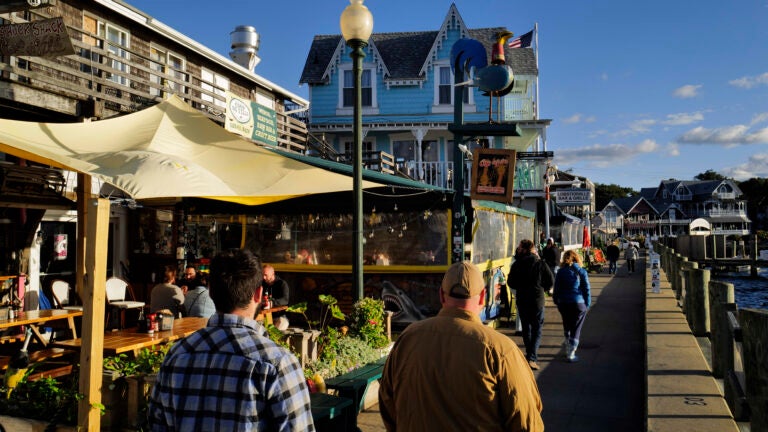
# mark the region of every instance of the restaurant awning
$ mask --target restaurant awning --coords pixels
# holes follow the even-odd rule
[[[83,173],[119,188],[135,199],[174,197],[204,197],[252,205],[267,203],[304,195],[352,190],[351,177],[307,164],[261,147],[225,130],[175,96],[152,107],[130,114],[100,121],[80,123],[40,123],[0,119],[0,151],[32,161]],[[382,186],[376,182],[364,181],[363,188]]]

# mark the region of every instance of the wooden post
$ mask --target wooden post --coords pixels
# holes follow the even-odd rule
[[[725,375],[728,358],[730,355],[732,363],[732,341],[728,339],[728,323],[725,305],[735,303],[734,287],[732,283],[728,283],[716,281],[709,281],[709,287],[710,309],[710,330],[712,369],[713,377],[722,379]]]
[[[750,410],[750,426],[752,431],[768,431],[768,388],[765,384],[768,379],[768,363],[766,359],[766,346],[768,346],[768,310],[746,309],[739,310],[739,317],[743,338],[743,354],[742,358],[746,385],[745,391]]]
[[[108,248],[110,205],[109,199],[88,199],[86,205],[90,214],[86,232],[86,244],[85,276],[86,284],[83,290],[84,313],[82,324],[82,338],[80,364],[79,388],[84,397],[79,403],[78,416],[79,430],[94,432],[100,430],[100,411],[94,404],[101,404],[101,393],[103,362],[103,346],[105,306],[105,289]]]
[[[689,262],[690,268],[686,271],[688,275],[688,281],[690,286],[689,293],[690,299],[688,304],[690,309],[689,315],[689,322],[692,332],[696,336],[708,336],[711,332],[709,313],[709,296],[708,292],[709,288],[710,270],[698,269],[698,263],[694,262]]]

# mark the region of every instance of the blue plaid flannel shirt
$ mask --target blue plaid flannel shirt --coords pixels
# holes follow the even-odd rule
[[[309,394],[302,369],[295,356],[269,339],[264,328],[254,320],[245,319],[236,315],[217,313],[210,318],[207,327],[179,341],[171,348],[162,365],[151,393],[148,410],[148,419],[151,431],[261,431],[265,430],[286,431],[314,431]]]

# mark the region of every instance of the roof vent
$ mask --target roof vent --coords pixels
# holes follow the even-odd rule
[[[234,31],[230,33],[231,37],[231,50],[229,54],[231,59],[238,64],[244,67],[251,72],[260,61],[258,56],[259,44],[259,36],[254,26],[242,26],[237,26]]]

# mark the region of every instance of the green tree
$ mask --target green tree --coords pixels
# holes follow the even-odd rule
[[[708,169],[708,170],[702,173],[700,173],[693,178],[696,180],[703,180],[701,181],[710,180],[724,180],[728,178],[724,176],[711,169]]]
[[[753,225],[753,230],[764,230],[768,229],[768,220],[760,216],[765,214],[768,207],[768,178],[752,178],[737,184],[743,193],[741,198],[747,201],[747,214]]]
[[[640,193],[628,187],[623,187],[616,184],[605,184],[595,183],[595,193],[596,209],[599,211],[603,209],[613,198],[621,198],[636,195]]]

